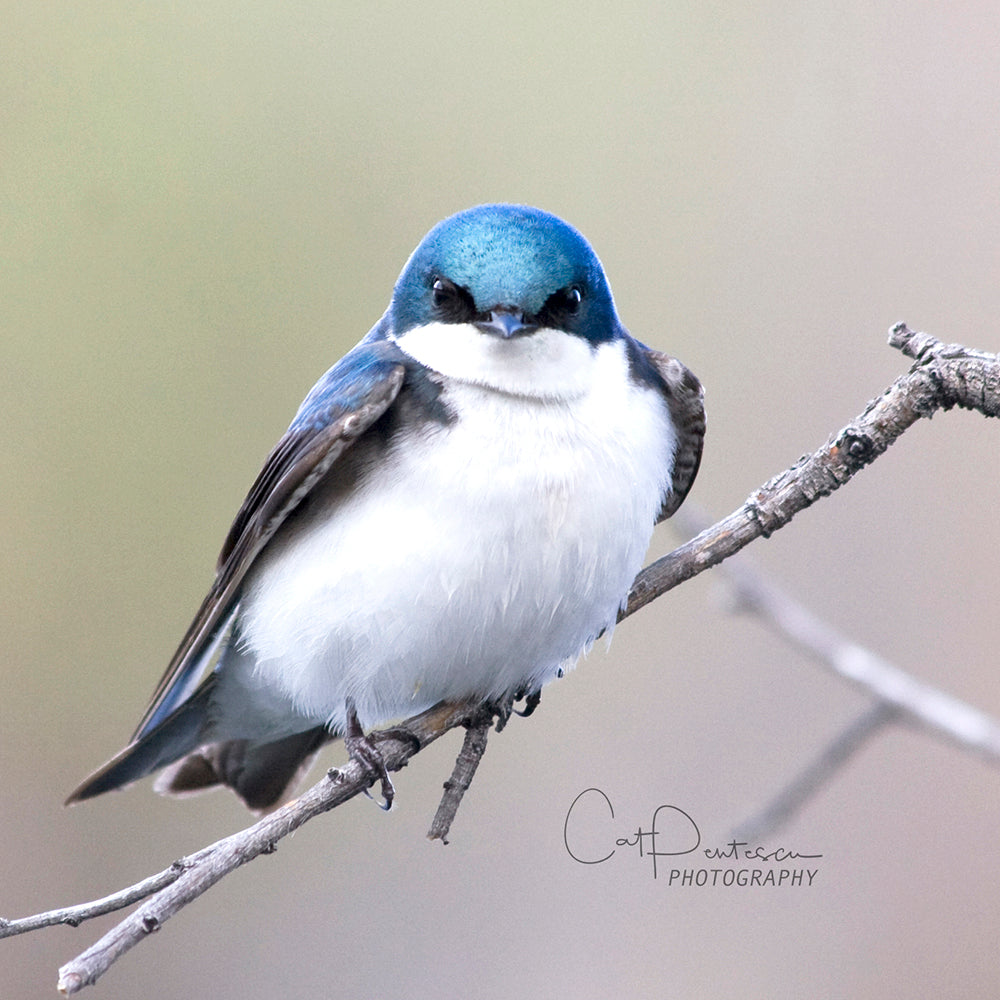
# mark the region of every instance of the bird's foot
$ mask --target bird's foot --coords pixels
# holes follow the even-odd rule
[[[523,696],[524,706],[521,710],[512,707],[512,711],[520,717],[526,718],[534,712],[540,703],[541,693],[540,689],[530,692]]]
[[[377,743],[388,736],[416,743],[419,750],[419,740],[412,734],[403,729],[387,730],[366,735],[361,727],[353,700],[348,699],[346,704],[347,720],[347,728],[343,738],[345,747],[351,759],[359,763],[372,777],[380,782],[381,788],[382,802],[377,802],[380,808],[387,811],[391,808],[395,793],[393,784],[388,774],[383,757]],[[367,788],[364,793],[374,800]]]
[[[513,714],[526,718],[532,714],[539,705],[541,696],[540,690],[526,691],[522,689],[514,692],[502,699],[485,707],[496,717],[496,732],[501,732]],[[515,703],[524,700],[524,706],[520,709],[515,708]]]

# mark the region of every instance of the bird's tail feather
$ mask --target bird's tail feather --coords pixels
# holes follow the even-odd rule
[[[154,786],[159,793],[184,795],[222,785],[229,787],[253,810],[264,811],[280,804],[311,764],[318,750],[334,737],[324,725],[275,740],[231,739],[212,743],[208,730],[209,706],[218,675],[210,675],[197,691],[154,728],[128,746],[83,782],[66,800],[67,805],[128,785],[162,768],[166,769]]]
[[[210,677],[192,696],[152,730],[130,744],[83,782],[66,800],[67,805],[128,785],[177,760],[198,747],[207,718],[208,705],[214,685],[214,677]]]
[[[229,740],[202,746],[167,768],[154,785],[157,792],[174,795],[187,795],[223,785],[231,788],[251,810],[261,812],[268,811],[283,802],[311,765],[319,749],[334,737],[324,725],[266,743],[243,739]]]

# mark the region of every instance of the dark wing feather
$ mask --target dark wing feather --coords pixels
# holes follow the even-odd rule
[[[647,357],[662,380],[665,388],[665,395],[677,435],[677,449],[674,461],[671,492],[665,498],[658,517],[658,522],[670,517],[680,507],[696,477],[700,462],[706,426],[703,387],[695,375],[678,360],[660,352],[647,349]]]
[[[241,584],[249,568],[286,518],[328,472],[341,455],[385,413],[400,391],[406,371],[387,343],[363,343],[326,374],[308,396],[288,431],[273,449],[234,520],[219,557],[215,581],[162,678],[133,737],[133,742],[152,729],[189,696],[233,616]]]

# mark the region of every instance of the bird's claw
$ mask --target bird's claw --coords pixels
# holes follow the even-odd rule
[[[382,801],[378,802],[368,789],[364,790],[365,795],[374,801],[384,811],[391,809],[395,792],[393,784],[388,774],[382,754],[378,747],[379,743],[387,739],[393,739],[410,745],[414,753],[421,749],[421,743],[418,737],[406,728],[398,727],[376,731],[366,735],[361,727],[353,700],[347,700],[347,730],[344,737],[344,743],[350,757],[357,762],[371,775],[380,782]]]
[[[512,707],[513,713],[525,719],[534,712],[540,703],[541,695],[541,690],[536,690],[529,693],[524,696],[524,707],[520,710]]]
[[[344,745],[351,759],[357,762],[367,773],[380,782],[382,802],[375,800],[368,789],[364,789],[365,795],[374,801],[384,812],[391,809],[395,793],[393,784],[388,774],[383,757],[372,737],[365,735],[359,721],[353,701],[349,699],[347,703],[347,730],[344,736]]]
[[[518,690],[499,701],[485,707],[496,717],[495,731],[499,733],[504,729],[512,714],[522,717],[528,717],[534,712],[540,702],[541,695],[540,690],[527,691],[523,690]],[[524,700],[524,706],[521,710],[514,707],[515,703]]]

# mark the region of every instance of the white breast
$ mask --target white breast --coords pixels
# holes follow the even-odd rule
[[[662,397],[630,382],[623,342],[591,345],[552,330],[505,342],[467,327],[454,327],[457,347],[425,331],[399,339],[400,348],[442,374],[442,400],[457,416],[450,425],[429,424],[412,434],[398,436],[384,461],[347,500],[313,503],[310,514],[274,539],[248,579],[240,609],[241,662],[254,661],[253,686],[287,699],[307,718],[343,725],[344,698],[353,697],[365,728],[413,714],[441,700],[498,697],[525,686],[541,685],[572,664],[600,630],[611,626],[644,555],[673,461],[675,437]]]

